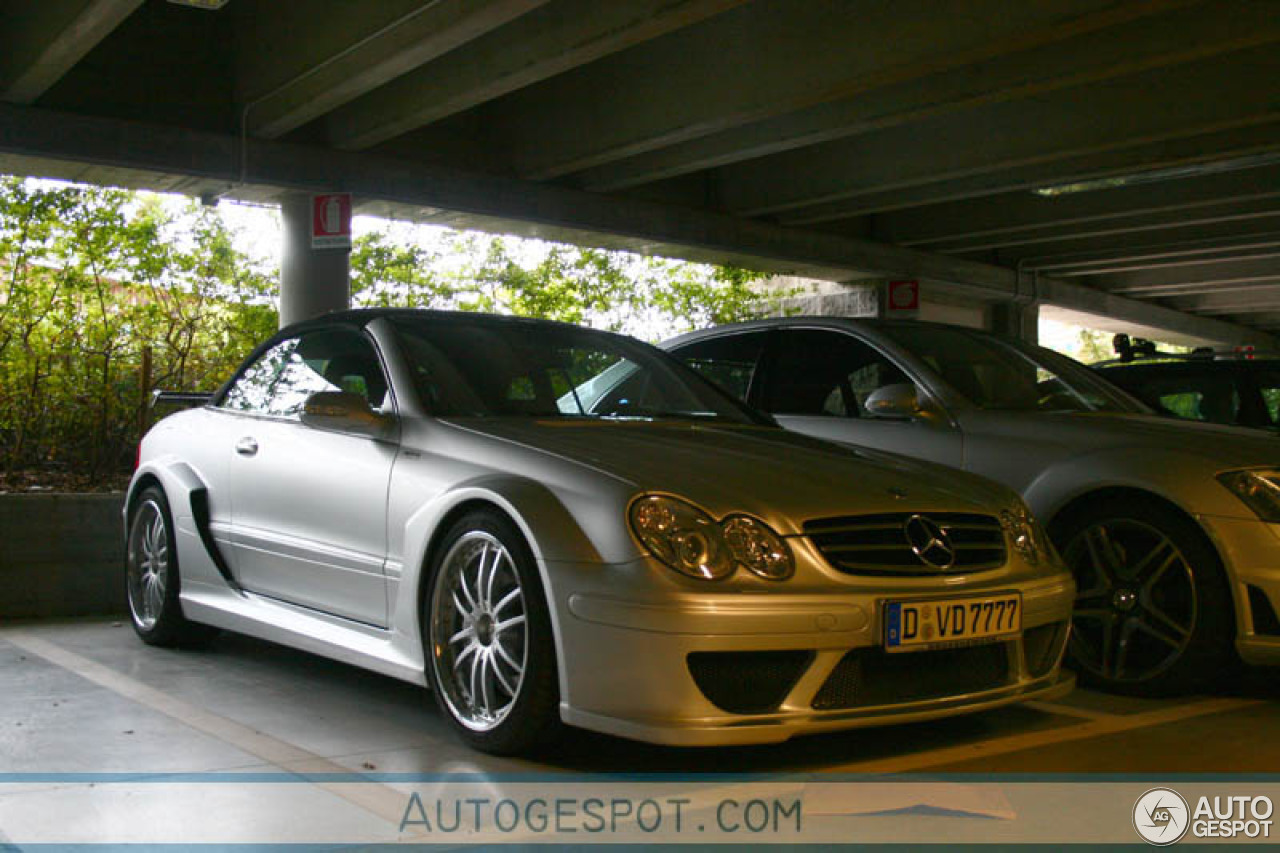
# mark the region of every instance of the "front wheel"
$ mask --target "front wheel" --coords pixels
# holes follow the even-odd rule
[[[558,728],[559,697],[556,660],[546,600],[532,554],[518,530],[507,519],[493,512],[478,511],[461,518],[449,531],[431,568],[431,586],[425,603],[424,628],[428,675],[439,707],[463,740],[478,750],[501,756],[528,752],[550,740]]]
[[[1189,690],[1205,682],[1228,657],[1233,622],[1231,599],[1217,555],[1191,522],[1160,506],[1146,501],[1109,499],[1092,503],[1055,524],[1055,538],[1078,585],[1068,654],[1082,681],[1113,692],[1152,696]]]
[[[183,616],[179,599],[180,586],[177,553],[169,504],[164,493],[159,487],[150,486],[139,494],[130,513],[126,546],[126,593],[133,629],[144,642],[158,646],[201,645],[217,635],[217,629],[191,622]]]

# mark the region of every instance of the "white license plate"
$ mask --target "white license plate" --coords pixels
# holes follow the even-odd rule
[[[1022,626],[1022,609],[1021,594],[1016,592],[976,597],[887,602],[884,607],[884,645],[888,652],[910,651],[1003,638],[1019,634]]]

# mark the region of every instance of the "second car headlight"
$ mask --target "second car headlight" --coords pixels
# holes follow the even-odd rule
[[[1231,470],[1217,476],[1219,482],[1233,493],[1257,515],[1259,519],[1272,523],[1280,523],[1280,469]]]
[[[699,579],[717,580],[730,576],[738,563],[757,575],[768,580],[783,580],[793,574],[794,566],[791,551],[787,543],[765,524],[749,516],[733,515],[720,524],[697,507],[676,498],[651,494],[632,502],[629,514],[631,526],[637,537],[657,559],[679,572]]]

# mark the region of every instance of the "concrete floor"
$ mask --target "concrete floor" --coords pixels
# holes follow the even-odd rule
[[[21,807],[34,782],[52,785],[86,780],[57,774],[343,773],[412,774],[550,774],[570,779],[581,773],[843,773],[1115,773],[1140,774],[1272,772],[1280,765],[1280,678],[1265,671],[1246,671],[1215,695],[1155,701],[1114,697],[1081,690],[1059,702],[1034,704],[935,722],[798,739],[780,746],[689,750],[656,747],[578,732],[552,756],[539,761],[493,758],[465,749],[452,735],[423,689],[320,658],[245,637],[224,634],[208,651],[170,651],[143,646],[124,622],[23,623],[0,628],[0,845],[34,817]],[[336,798],[320,811],[335,823],[313,827],[320,838],[337,827],[375,839],[403,814],[403,804],[361,802],[363,794]],[[327,793],[323,784],[292,786],[289,797],[299,800]],[[208,795],[212,807],[228,791]],[[111,822],[94,824],[103,833]]]

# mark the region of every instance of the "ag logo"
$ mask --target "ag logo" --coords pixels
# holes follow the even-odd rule
[[[1178,841],[1186,834],[1190,821],[1189,809],[1185,800],[1176,792],[1167,788],[1153,788],[1144,793],[1135,804],[1133,812],[1133,825],[1138,834],[1150,844],[1161,846],[1169,845]]]

